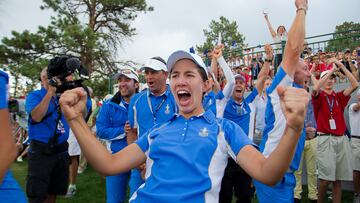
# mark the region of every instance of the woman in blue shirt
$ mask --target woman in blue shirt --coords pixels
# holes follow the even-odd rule
[[[219,193],[221,180],[227,163],[227,159],[230,155],[250,176],[268,185],[274,185],[285,173],[292,159],[297,141],[301,133],[309,97],[305,90],[289,87],[285,88],[279,87],[278,90],[287,120],[287,127],[279,145],[269,157],[265,158],[253,145],[237,124],[229,120],[216,118],[210,110],[204,111],[202,104],[203,93],[208,84],[206,67],[199,56],[183,51],[175,51],[168,59],[167,67],[170,74],[170,87],[179,108],[179,114],[175,115],[169,122],[155,126],[137,141],[113,155],[107,152],[96,139],[91,136],[90,130],[81,116],[81,111],[85,105],[86,92],[79,88],[65,92],[60,99],[62,109],[86,156],[95,169],[103,174],[111,175],[127,171],[145,162],[147,166],[146,181],[133,195],[129,201],[134,202],[217,202]]]

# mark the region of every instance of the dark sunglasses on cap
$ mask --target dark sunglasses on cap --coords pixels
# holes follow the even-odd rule
[[[122,69],[118,72],[121,74],[135,74],[136,76],[136,72],[134,70],[130,69]]]

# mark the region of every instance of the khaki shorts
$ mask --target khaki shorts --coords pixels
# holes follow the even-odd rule
[[[338,136],[322,135],[318,137],[317,158],[318,178],[329,181],[343,180],[344,181],[352,181],[353,177],[353,158],[350,144],[349,139],[345,136]]]
[[[360,139],[358,138],[352,138],[351,141],[352,153],[354,158],[354,162],[353,166],[354,164],[353,170],[355,170],[360,171]]]

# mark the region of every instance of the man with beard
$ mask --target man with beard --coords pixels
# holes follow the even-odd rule
[[[128,119],[128,110],[131,97],[136,93],[139,85],[138,82],[139,81],[137,73],[134,70],[130,69],[122,69],[114,76],[118,81],[119,87],[119,91],[109,100],[104,103],[96,121],[97,132],[97,136],[106,142],[107,150],[113,154],[114,154],[127,146],[126,136],[124,127],[126,122]],[[107,203],[117,203],[125,201],[127,184],[129,176],[129,172],[125,172],[117,175],[106,177],[106,195]]]

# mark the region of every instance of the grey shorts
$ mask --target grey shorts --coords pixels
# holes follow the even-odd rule
[[[321,179],[331,181],[341,180],[348,181],[352,181],[353,177],[353,158],[350,144],[349,139],[345,136],[323,135],[318,136],[317,152],[317,156],[318,178]]]

